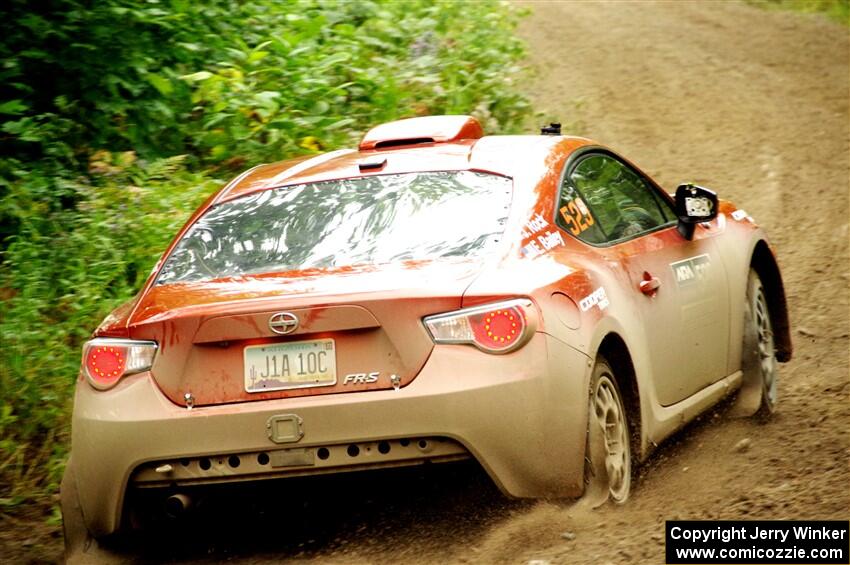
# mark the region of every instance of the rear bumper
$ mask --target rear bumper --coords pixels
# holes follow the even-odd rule
[[[105,535],[118,529],[126,486],[145,472],[150,476],[151,463],[262,452],[296,448],[310,454],[322,447],[427,437],[448,439],[455,447],[443,452],[448,455],[464,451],[474,456],[504,493],[517,497],[578,496],[582,491],[590,364],[587,357],[546,334],[539,333],[521,350],[502,356],[488,355],[468,346],[437,346],[415,381],[400,390],[375,391],[241,403],[188,410],[169,402],[146,373],[128,377],[114,389],[101,393],[80,382],[76,392],[72,434],[73,463],[80,505],[88,529],[95,535]],[[269,440],[266,427],[269,417],[292,414],[302,420],[303,437],[296,442],[280,445]],[[310,474],[309,468],[297,467],[298,474]]]

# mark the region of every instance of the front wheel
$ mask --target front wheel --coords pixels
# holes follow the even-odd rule
[[[748,417],[753,416],[765,420],[776,411],[778,372],[774,335],[767,296],[762,282],[758,274],[754,269],[750,269],[747,282],[744,310],[744,320],[741,363],[742,383],[731,412],[733,417]]]
[[[749,274],[747,300],[750,311],[749,321],[752,326],[751,330],[755,338],[754,342],[755,368],[759,374],[759,382],[761,390],[761,405],[756,414],[760,416],[768,416],[775,412],[777,399],[777,364],[773,330],[768,304],[764,288],[758,274],[752,269]]]
[[[629,496],[631,480],[631,455],[628,419],[614,373],[604,358],[598,358],[591,379],[589,408],[587,473],[585,497],[595,506],[609,499],[618,504],[624,503]]]

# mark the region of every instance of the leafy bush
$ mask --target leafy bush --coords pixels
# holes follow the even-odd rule
[[[0,506],[21,502],[23,497],[55,488],[60,478],[68,437],[67,427],[73,383],[79,369],[81,344],[105,315],[139,289],[170,238],[184,220],[188,212],[221,184],[200,173],[186,172],[182,156],[139,165],[132,152],[115,155],[100,151],[92,163],[98,173],[61,183],[77,202],[76,208],[51,210],[37,202],[20,221],[19,231],[7,249],[0,287],[3,300],[0,310],[0,339],[4,345],[0,354],[0,389],[3,403],[0,412],[0,472],[3,479]],[[49,184],[41,179],[27,178],[30,184]]]
[[[529,107],[510,87],[521,48],[511,35],[512,21],[504,10],[486,10],[496,5],[478,4],[481,13],[473,18],[469,4],[414,1],[391,3],[361,2],[319,3],[300,0],[290,13],[269,14],[263,25],[226,52],[227,57],[205,70],[181,77],[193,86],[193,111],[200,119],[196,151],[213,162],[249,154],[268,160],[304,149],[321,149],[354,142],[358,134],[374,124],[407,115],[474,113],[491,129],[515,128]]]
[[[522,49],[511,33],[514,19],[509,10],[493,1],[475,3],[416,0],[397,2],[315,0],[190,2],[186,0],[136,2],[132,0],[55,0],[38,12],[25,0],[10,0],[0,24],[0,57],[4,62],[0,85],[0,113],[12,116],[58,116],[80,126],[62,138],[76,150],[107,148],[114,151],[133,150],[145,158],[188,152],[216,162],[226,157],[276,159],[285,154],[348,142],[351,133],[398,115],[475,112],[492,127],[514,127],[528,106],[510,87]],[[33,148],[14,144],[14,137],[3,144],[33,157]]]
[[[773,8],[786,9],[809,13],[823,13],[832,19],[847,26],[850,26],[850,0],[748,0],[754,4],[766,8]]]
[[[0,509],[55,491],[66,455],[72,386],[78,371],[81,344],[107,312],[136,293],[173,233],[200,201],[236,170],[258,162],[348,145],[375,123],[408,116],[443,113],[474,113],[490,131],[514,131],[528,114],[528,104],[513,88],[522,48],[512,34],[516,14],[505,4],[492,0],[478,2],[273,0],[146,0],[55,0],[37,5],[23,0],[7,0],[0,27],[0,285]]]

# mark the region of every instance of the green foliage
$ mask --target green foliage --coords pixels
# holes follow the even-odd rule
[[[67,424],[73,382],[79,368],[80,344],[88,338],[100,319],[138,290],[166,245],[190,211],[221,184],[201,174],[186,171],[179,157],[138,164],[133,153],[113,154],[102,151],[92,163],[93,174],[62,183],[63,189],[78,202],[77,207],[52,209],[42,203],[22,199],[30,207],[22,216],[18,231],[5,252],[6,267],[0,280],[3,301],[0,305],[0,339],[4,345],[0,354],[0,389],[3,403],[0,412],[0,474],[4,479],[2,496],[20,496],[46,487],[53,490],[59,481],[68,433]],[[49,181],[28,177],[30,185],[49,185]],[[24,183],[12,185],[13,191],[21,188]],[[17,195],[14,191],[8,199],[15,201]]]
[[[269,14],[260,29],[255,28],[226,53],[227,57],[202,71],[180,77],[192,86],[193,111],[201,123],[196,150],[208,160],[219,161],[249,153],[268,160],[301,149],[319,149],[352,143],[359,133],[376,123],[415,114],[474,113],[490,128],[501,129],[516,125],[529,107],[510,87],[522,49],[511,35],[512,20],[504,10],[491,10],[493,3],[476,4],[482,13],[473,18],[469,4],[416,1],[388,3],[298,1],[290,13]]]
[[[808,13],[824,13],[832,19],[847,26],[850,26],[850,0],[750,0],[750,2],[763,7],[770,8],[788,9]]]
[[[473,113],[489,131],[509,132],[518,128],[530,109],[515,88],[522,48],[512,33],[517,14],[498,0],[436,2],[425,0],[211,0],[203,3],[184,0],[49,0],[37,3],[6,0],[0,30],[0,346],[0,510],[56,489],[66,455],[71,394],[79,365],[80,347],[107,312],[136,293],[170,238],[200,201],[236,170],[257,163],[351,144],[369,127],[390,119],[440,113]]]
[[[57,0],[35,4],[26,0],[7,0],[4,4],[4,16],[0,21],[0,55],[4,63],[0,72],[0,109],[11,115],[41,116],[47,114],[58,115],[82,126],[64,140],[77,149],[81,144],[158,153],[182,150],[181,132],[173,127],[176,114],[186,110],[187,103],[180,104],[179,81],[172,80],[175,65],[201,63],[203,54],[180,47],[179,38],[190,31],[186,27],[190,20],[185,13],[158,2]],[[16,151],[37,155],[33,148],[14,139],[3,142]]]
[[[0,113],[21,120],[48,115],[69,120],[79,128],[62,138],[76,150],[107,148],[114,151],[135,150],[142,158],[188,153],[216,163],[226,159],[278,159],[285,154],[345,144],[357,133],[380,121],[412,114],[476,113],[492,128],[511,128],[529,107],[511,88],[522,46],[511,34],[515,18],[509,10],[492,0],[471,3],[410,0],[404,2],[363,0],[215,1],[211,2],[110,0],[106,1],[55,0],[37,12],[27,0],[10,0],[0,26],[0,78]],[[40,155],[37,137],[25,139],[13,134],[2,141],[5,150],[31,157]]]

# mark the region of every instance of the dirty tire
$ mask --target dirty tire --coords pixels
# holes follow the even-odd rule
[[[595,364],[590,385],[586,470],[586,487],[583,501],[595,507],[609,500],[621,505],[628,499],[631,481],[631,454],[628,418],[617,381],[613,371],[605,359],[600,357]]]
[[[778,371],[773,331],[767,299],[761,280],[755,270],[751,269],[749,274],[747,292],[748,323],[752,324],[750,329],[755,339],[753,341],[754,369],[759,378],[759,382],[761,389],[761,404],[755,416],[762,419],[770,417],[776,411]]]

